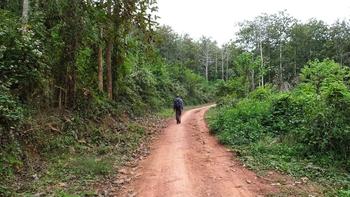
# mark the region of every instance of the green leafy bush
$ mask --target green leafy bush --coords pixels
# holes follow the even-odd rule
[[[249,98],[255,99],[257,100],[261,100],[261,101],[270,99],[273,94],[277,92],[276,91],[272,86],[266,86],[262,87],[259,87],[254,91],[249,94]]]
[[[22,102],[26,102],[30,99],[32,99],[34,95],[42,90],[42,83],[44,78],[41,71],[44,71],[45,65],[42,60],[42,54],[41,41],[34,35],[36,35],[34,31],[30,29],[24,31],[20,23],[17,22],[21,19],[11,13],[0,9],[0,62],[0,84],[10,89],[12,94],[19,96]]]
[[[272,104],[269,115],[264,119],[264,125],[268,130],[271,134],[272,133],[277,136],[287,135],[289,132],[297,132],[300,128],[299,128],[305,121],[304,112],[305,114],[305,106],[296,99],[291,95],[287,93],[286,93],[276,95],[272,100]]]
[[[259,139],[265,131],[265,129],[261,123],[262,122],[262,118],[266,116],[268,112],[270,104],[269,102],[263,102],[255,100],[246,99],[241,101],[234,107],[225,109],[218,113],[216,119],[211,123],[211,127],[214,133],[217,133],[221,142],[227,144],[236,145],[247,144],[255,141]]]
[[[347,185],[350,181],[346,175],[349,171],[350,145],[350,91],[347,79],[349,75],[349,70],[329,60],[321,62],[317,61],[311,62],[301,71],[301,83],[289,92],[280,93],[270,88],[259,88],[252,92],[245,98],[236,101],[232,105],[231,95],[222,98],[222,100],[231,100],[231,102],[222,102],[215,111],[216,116],[210,116],[209,125],[212,131],[217,135],[221,142],[235,147],[249,164],[256,165],[257,162],[262,165],[285,171],[291,174],[299,176],[306,173],[311,177],[317,177],[323,180],[325,176],[339,181],[338,185],[342,186]],[[318,172],[319,166],[309,172],[301,166],[306,162],[321,166],[322,172]],[[254,158],[255,162],[249,161]]]
[[[18,104],[16,99],[4,90],[0,88],[0,127],[4,127],[3,129],[8,128],[15,125],[22,120],[24,115],[22,107]]]
[[[215,91],[216,89],[216,96],[219,97],[225,96],[228,94],[233,94],[237,96],[238,98],[242,98],[246,96],[247,96],[248,92],[247,90],[246,79],[242,77],[236,77],[238,78],[233,78],[225,82],[226,81],[220,80],[218,81],[215,86],[216,86]]]
[[[349,108],[350,104],[350,93],[348,88],[344,84],[337,82],[332,82],[334,83],[327,84],[327,86],[322,87],[321,96],[321,100],[318,108],[316,108],[313,114],[308,115],[309,123],[306,127],[307,129],[302,136],[303,142],[309,145],[311,149],[315,152],[319,152],[320,150],[323,152],[333,151],[345,157],[345,158],[349,158],[350,150],[350,120],[349,118],[350,112]]]
[[[338,195],[340,195],[337,197],[349,197],[350,195],[350,190],[343,190],[339,191]]]

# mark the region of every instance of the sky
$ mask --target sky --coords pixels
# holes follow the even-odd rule
[[[329,24],[331,24],[338,19],[350,19],[350,0],[158,0],[158,4],[159,10],[157,15],[160,17],[159,22],[162,25],[168,25],[172,27],[175,32],[182,34],[188,33],[193,39],[198,39],[203,35],[211,38],[217,41],[219,45],[226,43],[233,38],[238,29],[237,24],[245,20],[250,20],[262,13],[274,14],[285,9],[292,16],[303,22],[307,21],[311,18],[321,19]]]

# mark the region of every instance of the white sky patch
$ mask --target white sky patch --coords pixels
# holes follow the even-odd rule
[[[252,19],[262,13],[272,14],[282,10],[286,10],[292,16],[304,22],[311,18],[320,19],[330,24],[339,19],[350,19],[350,0],[158,0],[159,10],[158,14],[161,18],[159,20],[160,24],[170,25],[177,33],[183,34],[187,33],[195,39],[199,39],[203,35],[217,40],[220,45],[227,42],[233,38],[238,29],[237,24],[242,21]]]

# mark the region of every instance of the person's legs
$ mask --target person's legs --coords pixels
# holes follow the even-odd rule
[[[179,125],[181,123],[181,119],[182,111],[180,108],[179,113]]]
[[[176,118],[177,124],[180,124],[181,122],[181,110],[180,109],[176,109]]]

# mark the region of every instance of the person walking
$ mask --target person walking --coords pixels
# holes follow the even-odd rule
[[[176,114],[176,118],[177,124],[180,124],[181,122],[181,116],[184,105],[184,103],[181,97],[179,96],[178,96],[174,99],[173,108]]]

